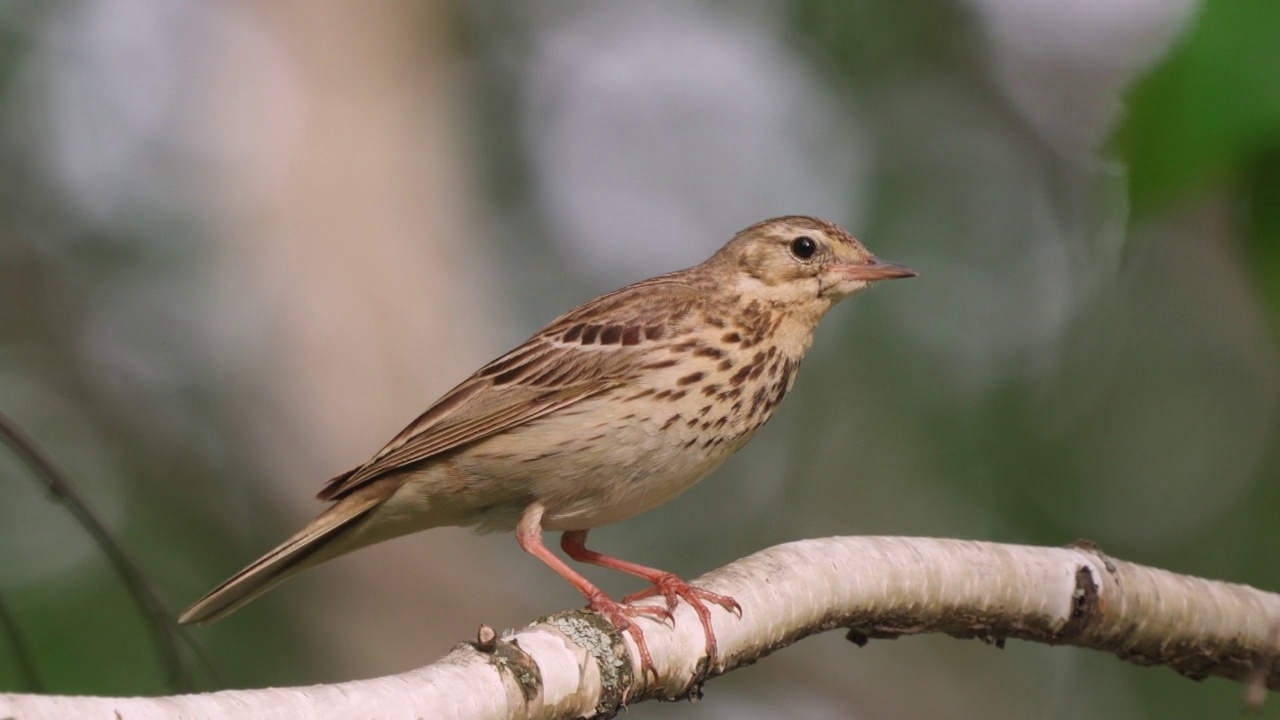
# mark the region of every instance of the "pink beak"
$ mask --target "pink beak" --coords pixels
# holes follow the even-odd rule
[[[828,266],[827,270],[836,274],[842,279],[867,282],[891,279],[914,277],[918,274],[905,266],[890,262],[881,261],[871,256],[865,263],[834,263]]]

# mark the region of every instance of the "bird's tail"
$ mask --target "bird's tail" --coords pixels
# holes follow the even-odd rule
[[[353,526],[386,498],[385,494],[357,493],[345,498],[326,510],[300,531],[205,595],[179,617],[180,624],[207,623],[220,619],[292,576],[310,567],[359,547],[363,543],[343,542],[342,539]]]

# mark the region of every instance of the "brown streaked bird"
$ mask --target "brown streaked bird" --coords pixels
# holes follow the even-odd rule
[[[514,530],[519,546],[563,576],[589,600],[589,606],[635,639],[643,671],[654,672],[643,633],[632,619],[645,614],[669,619],[680,598],[695,608],[703,626],[710,664],[717,660],[708,602],[739,613],[735,600],[688,585],[672,574],[596,553],[584,545],[590,529],[627,519],[669,501],[703,478],[745,444],[768,419],[791,387],[818,321],[840,300],[882,280],[914,276],[910,269],[879,260],[836,224],[810,217],[788,216],[767,220],[742,230],[710,259],[695,267],[645,280],[605,295],[559,317],[515,349],[488,364],[445,395],[365,463],[329,481],[317,497],[332,504],[302,530],[207,594],[180,617],[182,624],[218,620],[295,573],[353,550],[406,534],[439,526],[472,526],[481,532]],[[542,544],[542,531],[562,531],[561,548],[573,560],[623,571],[651,582],[653,587],[616,603]],[[666,608],[628,605],[633,599],[664,596]]]

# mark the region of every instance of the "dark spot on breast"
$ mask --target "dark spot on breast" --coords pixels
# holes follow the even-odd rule
[[[710,412],[713,406],[711,405],[707,405],[702,407],[699,411],[699,416],[704,416]]]
[[[701,426],[701,430],[705,432],[709,430],[711,426],[711,422],[709,421],[705,421],[707,422],[703,422]]]
[[[706,316],[704,319],[707,324],[717,328],[724,328],[726,325],[725,321],[721,318],[713,316]]]
[[[678,400],[686,396],[687,391],[683,390],[677,390],[679,391],[672,392],[669,397],[670,400]]]
[[[776,389],[769,403],[769,410],[777,407],[786,395],[787,391],[785,384],[781,384]]]
[[[749,364],[741,368],[729,378],[729,383],[736,386],[742,384],[752,372],[753,366]]]
[[[719,362],[718,369],[722,371],[726,371],[732,368],[734,364],[732,360],[727,358]]]
[[[604,328],[600,336],[600,344],[607,345],[618,344],[621,339],[623,331],[622,327],[618,325],[611,325]]]
[[[753,397],[750,412],[752,416],[757,415],[763,406],[768,396],[768,388],[763,385],[758,388]]]
[[[682,415],[680,413],[676,413],[667,419],[663,424],[660,429],[662,430],[666,430],[672,425],[681,419]]]
[[[734,331],[726,334],[722,337],[722,341],[726,343],[737,343],[741,341],[742,337],[739,332]]]
[[[597,325],[588,325],[582,332],[581,340],[583,345],[594,344],[601,330],[601,326]]]
[[[626,398],[626,401],[634,400],[646,397],[650,395],[654,394],[655,390],[651,389],[646,389],[639,392]]]
[[[661,339],[665,335],[664,328],[660,325],[650,325],[645,327],[643,331],[646,339],[651,340]]]
[[[753,381],[758,379],[763,373],[765,369],[764,364],[758,364],[751,367],[751,371],[749,377],[749,379]]]
[[[691,384],[700,381],[706,376],[704,372],[695,372],[677,380],[677,384],[683,386]]]
[[[579,323],[569,328],[562,337],[563,342],[574,342],[580,337],[585,327],[585,323]]]
[[[721,386],[718,384],[708,384],[702,388],[702,394],[709,396],[715,395],[719,391]]]
[[[623,332],[621,340],[623,345],[636,345],[641,342],[642,334],[642,328],[638,326],[628,326]]]
[[[679,360],[673,359],[669,359],[648,363],[642,366],[642,369],[661,369],[671,367],[677,364]]]
[[[794,379],[794,374],[799,364],[789,359],[783,362],[780,374],[779,382],[787,388],[789,388]]]
[[[686,424],[688,428],[692,428],[696,427],[699,421],[697,418],[690,418]]]
[[[777,346],[770,346],[767,351],[766,356],[768,358],[773,358],[777,353]]]
[[[729,418],[727,416],[723,416],[718,419],[714,425],[714,427],[718,429],[721,428],[729,422]]]
[[[776,361],[769,365],[768,372],[769,378],[776,378],[779,368],[779,363]]]
[[[724,351],[718,348],[709,346],[705,346],[697,348],[694,353],[695,356],[707,357],[715,359],[718,359],[724,356]]]
[[[750,335],[742,340],[739,347],[746,348],[750,348],[762,343],[766,337],[768,329],[764,326],[755,326],[751,331]]]

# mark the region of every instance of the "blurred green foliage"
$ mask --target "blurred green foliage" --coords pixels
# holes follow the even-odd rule
[[[1261,291],[1267,296],[1274,327],[1280,331],[1280,41],[1280,4],[1245,0],[1212,0],[1205,4],[1197,22],[1165,61],[1132,91],[1129,101],[1129,111],[1117,141],[1128,168],[1135,221],[1141,221],[1181,203],[1193,203],[1206,196],[1217,197],[1232,205],[1239,199],[1240,236]]]
[[[1280,41],[1280,4],[1242,0],[1209,0],[1167,58],[1132,90],[1124,123],[1117,133],[1116,143],[1128,169],[1134,226],[1204,203],[1221,204],[1232,224],[1240,255],[1271,318],[1274,339],[1280,336]],[[1264,583],[1276,579],[1274,560],[1280,553],[1280,442],[1273,438],[1269,460],[1262,467],[1254,498],[1242,506],[1236,521],[1247,527],[1258,544],[1244,557],[1250,567],[1247,581]]]

